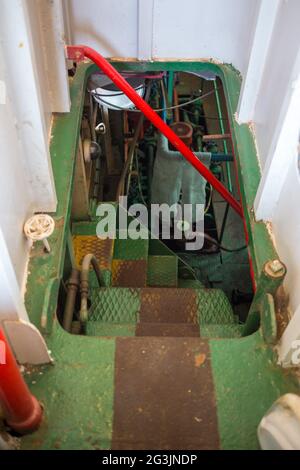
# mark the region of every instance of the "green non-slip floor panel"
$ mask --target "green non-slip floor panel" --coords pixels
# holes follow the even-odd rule
[[[106,323],[99,321],[89,321],[86,326],[85,332],[88,336],[109,337],[120,337],[135,336],[136,332],[136,323]]]
[[[138,320],[138,315],[140,308],[140,288],[121,288],[115,287],[113,288],[107,288],[95,289],[92,291],[91,302],[91,306],[89,312],[89,317],[90,321],[101,321],[104,323],[136,323]]]
[[[201,331],[199,325],[195,325],[187,323],[176,324],[168,323],[104,323],[100,321],[91,321],[87,323],[85,333],[90,336],[121,337],[141,335],[141,327],[144,331],[143,336],[179,336],[183,337],[200,336],[203,338],[239,338],[242,336],[243,326],[238,324],[222,325],[201,325]]]
[[[47,342],[54,359],[54,365],[31,368],[30,374],[26,374],[26,379],[33,393],[44,405],[44,417],[41,427],[36,433],[23,437],[22,442],[22,449],[68,449],[72,450],[81,449],[93,450],[100,449],[110,449],[113,423],[114,366],[115,358],[115,340],[109,339],[70,335],[64,331],[57,325]]]
[[[197,307],[199,322],[201,324],[230,324],[235,322],[231,305],[227,297],[223,291],[219,289],[199,289],[197,295]]]
[[[147,259],[148,255],[148,240],[141,239],[133,240],[129,238],[125,239],[116,238],[114,246],[114,258],[122,260],[136,260]]]
[[[276,359],[272,351],[264,344],[259,332],[250,336],[239,339],[222,339],[210,340],[211,359],[217,402],[219,434],[222,448],[236,450],[258,449],[257,428],[262,418],[276,399],[283,394],[289,392],[299,393],[299,385],[297,386],[296,379],[288,370],[284,371],[274,363]]]
[[[242,336],[242,332],[244,328],[244,325],[240,324],[202,324],[201,329],[201,337],[206,338],[204,337],[211,338],[239,338]]]
[[[148,257],[147,285],[149,286],[172,287],[177,287],[178,271],[178,261],[176,256],[156,256],[152,255]]]
[[[38,431],[22,438],[21,449],[103,449],[162,448],[153,446],[163,446],[170,449],[176,449],[186,434],[186,424],[193,421],[194,429],[199,428],[200,435],[191,435],[191,442],[182,441],[185,449],[190,445],[196,448],[258,449],[257,427],[262,417],[277,398],[286,392],[299,393],[299,386],[289,370],[284,371],[275,365],[273,353],[263,342],[259,332],[246,338],[208,340],[204,349],[202,338],[131,338],[129,343],[123,338],[117,340],[69,335],[56,326],[47,346],[53,351],[55,363],[49,366],[31,367],[26,378],[33,394],[43,403],[45,412],[43,423]],[[184,403],[188,413],[178,411],[178,403]],[[176,374],[183,353],[185,358],[180,366],[180,382]],[[151,415],[158,430],[157,436],[152,430]],[[162,377],[164,381],[164,387],[156,387]],[[116,344],[123,345],[116,355]],[[150,429],[144,429],[146,423],[151,424]],[[207,375],[212,377],[207,386]],[[173,399],[176,407],[169,406]],[[128,433],[126,421],[132,432]],[[185,360],[189,368],[185,370]],[[190,392],[192,401],[188,402]],[[164,421],[164,409],[167,417]]]

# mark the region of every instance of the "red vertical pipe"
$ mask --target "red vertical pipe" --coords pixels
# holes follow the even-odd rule
[[[1,351],[5,350],[2,358],[1,356],[0,371],[0,403],[3,410],[6,422],[12,429],[22,434],[28,433],[34,431],[39,427],[42,417],[42,408],[37,400],[30,392],[20,372],[16,361],[7,340],[3,332],[0,327],[0,343]]]
[[[86,57],[93,61],[112,81],[142,112],[152,123],[156,127],[163,133],[171,143],[194,167],[230,205],[242,218],[243,216],[242,207],[238,202],[226,188],[213,174],[194,154],[164,121],[152,109],[136,92],[129,84],[106,59],[93,49],[86,46],[67,46],[66,50],[67,54],[67,58],[79,61]]]

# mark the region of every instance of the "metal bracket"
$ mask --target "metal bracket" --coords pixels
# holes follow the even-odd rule
[[[78,62],[84,61],[85,57],[84,50],[83,46],[66,46],[65,48],[66,54],[66,58],[73,61]]]

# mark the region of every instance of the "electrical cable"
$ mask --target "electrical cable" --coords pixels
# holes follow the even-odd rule
[[[170,110],[180,108],[188,105],[196,101],[204,99],[209,96],[215,92],[216,91],[212,90],[210,91],[205,94],[188,101],[177,105],[171,106],[169,107],[152,109],[153,111],[158,112]],[[124,108],[105,101],[102,97],[101,102],[106,105],[117,110],[134,112],[141,113],[141,111],[137,109]]]
[[[206,233],[204,232],[196,232],[192,231],[191,233],[190,231],[190,236],[185,236],[184,239],[190,242],[191,241],[198,237],[199,238],[201,237],[207,240],[217,247],[222,251],[228,252],[230,253],[239,252],[247,248],[247,244],[237,248],[229,248],[224,246],[215,239]],[[210,253],[213,254],[213,253],[214,252]],[[195,250],[198,251],[200,250]]]
[[[225,117],[220,118],[216,116],[216,117],[207,116],[204,114],[199,114],[198,116],[206,119],[215,120],[221,120],[226,121],[229,120]],[[193,116],[194,116],[194,112],[186,110],[185,111],[185,112]],[[194,127],[202,127],[201,125],[197,125],[193,123],[190,124]]]
[[[206,207],[204,211],[204,213],[205,215],[208,211],[210,207],[212,200],[212,194],[213,190],[211,185],[209,185],[210,189],[210,193],[208,202]]]
[[[205,233],[201,233],[202,236],[216,246],[221,250],[227,252],[233,253],[234,252],[239,252],[247,248],[247,245],[234,249],[229,248],[225,247],[212,237],[209,235]],[[195,236],[197,236],[196,234]]]

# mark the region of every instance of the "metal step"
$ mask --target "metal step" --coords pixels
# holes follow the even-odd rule
[[[199,338],[142,337],[136,338],[116,338],[115,366],[114,421],[111,449],[218,449],[220,445],[218,426],[217,407],[215,396],[209,345],[207,341]]]
[[[161,256],[149,255],[148,259],[147,280],[147,285],[153,287],[177,287],[178,281],[178,260],[176,256]]]
[[[199,337],[200,333],[199,324],[169,323],[142,323],[140,322],[135,324],[131,323],[105,323],[97,321],[92,321],[87,323],[86,328],[86,333],[88,336],[115,337],[140,336],[167,337]]]
[[[223,325],[202,325],[200,330],[199,324],[169,323],[141,323],[106,323],[99,321],[91,321],[87,323],[85,332],[87,336],[110,337],[147,336],[160,337],[197,337],[201,335],[202,338],[212,338],[216,339],[229,338],[241,338],[244,325],[239,324]]]
[[[112,285],[116,287],[145,287],[147,284],[148,248],[148,240],[140,239],[135,240],[129,239],[124,239],[116,238],[114,246],[114,258],[112,264]]]
[[[91,293],[91,306],[89,312],[89,321],[100,321],[106,323],[167,323],[200,324],[200,326],[207,324],[224,324],[231,325],[236,323],[232,308],[224,292],[218,289],[167,288],[152,288],[148,287],[140,288],[128,288],[115,287],[107,288],[93,289]]]

